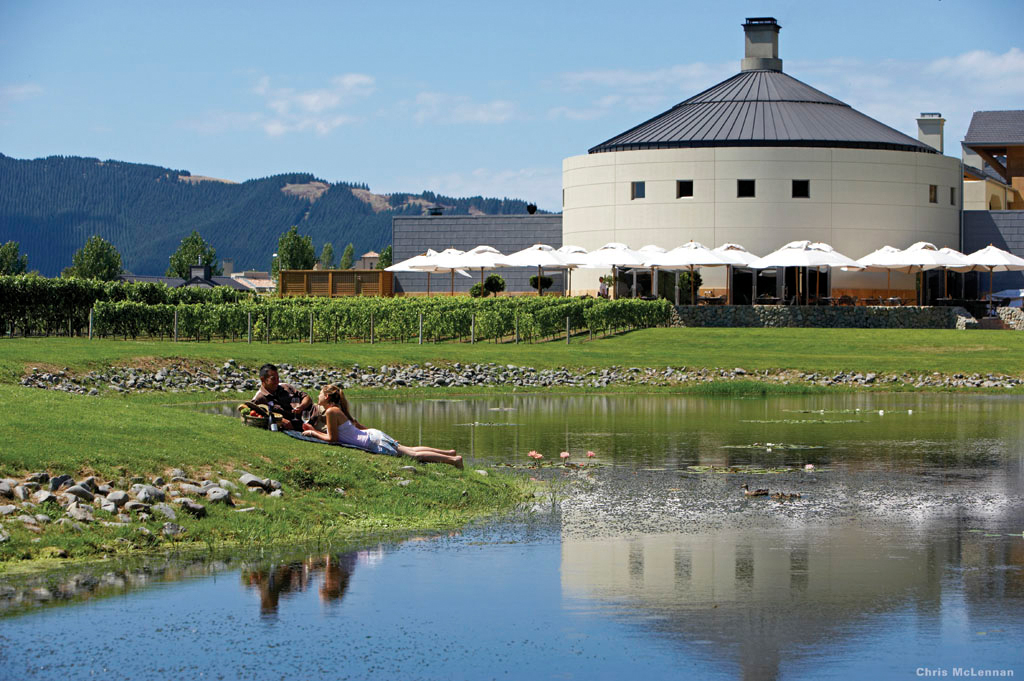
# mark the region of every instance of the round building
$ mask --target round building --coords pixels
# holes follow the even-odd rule
[[[778,54],[779,25],[774,18],[750,18],[744,25],[746,52],[738,74],[563,163],[563,243],[594,249],[608,242],[622,242],[635,249],[651,243],[669,249],[693,239],[711,247],[734,242],[761,256],[797,239],[825,242],[846,255],[856,259],[886,244],[902,248],[921,240],[955,248],[960,246],[961,162],[941,153],[941,118],[927,121],[939,130],[935,146],[919,141],[861,113],[846,104],[784,73]],[[886,289],[886,274],[834,272],[830,284],[834,291],[866,296]],[[600,272],[583,270],[573,277],[574,293],[596,290]],[[704,268],[704,288],[726,289],[726,268]],[[891,288],[914,290],[913,277],[897,274],[892,276]],[[774,282],[782,290],[783,277]]]

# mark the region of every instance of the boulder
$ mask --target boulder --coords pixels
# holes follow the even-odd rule
[[[0,505],[0,516],[8,516],[14,513],[18,510],[18,507],[14,505]]]
[[[44,472],[38,472],[28,476],[25,481],[40,484],[46,483],[50,480],[48,473]]]
[[[233,500],[232,500],[228,491],[219,487],[213,487],[208,490],[205,497],[212,503],[223,503],[228,506],[234,506]]]
[[[79,503],[72,503],[65,509],[68,517],[74,520],[82,522],[91,522],[94,520],[91,507],[83,505]]]
[[[78,499],[90,502],[94,500],[95,496],[92,492],[81,485],[77,485],[77,484],[70,487],[65,490],[65,496],[69,495]]]
[[[165,503],[157,503],[152,506],[152,511],[159,514],[172,521],[177,519],[176,513],[172,507]]]
[[[240,476],[239,481],[248,488],[256,488],[266,492],[266,487],[263,480],[249,473],[245,473]]]
[[[116,490],[107,494],[106,501],[118,507],[125,505],[130,499],[127,493],[123,491]]]
[[[172,522],[168,522],[163,525],[161,532],[166,536],[172,537],[181,535],[185,532],[184,528]]]
[[[130,513],[135,512],[147,512],[151,509],[151,505],[140,501],[128,501],[124,506],[125,510]]]
[[[148,485],[143,485],[136,493],[136,498],[141,502],[149,504],[156,502],[162,502],[166,500],[166,495],[164,491],[156,487]]]
[[[188,494],[200,496],[204,496],[206,492],[206,489],[194,484],[182,483],[179,487],[180,492],[184,494]]]
[[[207,515],[207,511],[204,506],[188,498],[180,498],[173,501],[178,504],[182,510],[196,518],[202,518]]]
[[[54,494],[47,490],[40,490],[32,495],[32,502],[38,505],[46,503],[57,503],[58,498]]]
[[[13,490],[13,486],[6,480],[2,480],[0,483],[0,497],[10,499],[14,496]]]

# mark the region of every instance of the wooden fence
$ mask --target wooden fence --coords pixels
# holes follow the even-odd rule
[[[279,274],[278,295],[282,297],[309,296],[320,297],[375,296],[392,297],[394,293],[394,274],[383,270],[369,269],[371,270],[281,270]]]

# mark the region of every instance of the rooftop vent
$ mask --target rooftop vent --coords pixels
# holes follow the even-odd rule
[[[741,71],[754,71],[759,70],[782,71],[782,60],[778,58],[778,35],[781,28],[774,17],[748,17],[743,25],[745,36],[745,57],[741,61]]]
[[[944,137],[943,133],[945,120],[940,113],[932,112],[922,112],[917,120],[918,126],[918,137],[919,141],[932,147],[940,153],[944,153]]]

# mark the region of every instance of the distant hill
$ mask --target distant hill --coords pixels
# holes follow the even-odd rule
[[[121,253],[126,270],[139,274],[163,274],[180,241],[195,229],[216,249],[218,260],[233,259],[235,269],[268,269],[279,238],[291,225],[297,225],[300,234],[311,236],[318,255],[324,242],[332,242],[337,258],[349,242],[354,244],[356,257],[369,250],[379,250],[391,242],[391,218],[395,215],[421,215],[432,205],[443,205],[445,214],[524,214],[528,203],[522,200],[475,197],[454,199],[429,192],[374,195],[364,183],[328,183],[308,173],[283,174],[237,183],[191,175],[188,171],[92,158],[54,156],[35,160],[19,160],[0,154],[0,242],[19,241],[21,253],[29,255],[29,268],[52,277],[71,264],[72,254],[95,233],[112,243]]]

